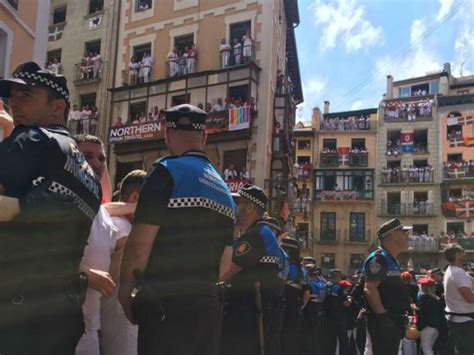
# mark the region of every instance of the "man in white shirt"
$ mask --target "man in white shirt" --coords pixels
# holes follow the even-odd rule
[[[470,355],[474,354],[474,282],[473,278],[469,276],[463,268],[465,253],[464,249],[457,245],[446,248],[444,253],[446,259],[450,264],[445,272],[444,279],[446,310],[449,327],[451,331],[456,349],[458,355]]]
[[[81,118],[81,111],[78,110],[78,106],[77,105],[73,105],[72,111],[71,109],[68,116],[67,124],[72,136],[75,136],[77,133],[77,127]]]
[[[233,164],[230,164],[229,167],[224,170],[224,180],[226,181],[234,179],[238,177],[238,174],[236,170],[235,169]]]
[[[118,296],[116,291],[110,298],[102,300],[101,305],[101,322],[102,328],[101,349],[103,355],[137,355],[138,326],[130,323],[126,317],[122,308],[118,301]],[[127,216],[112,217],[113,222],[119,231],[116,235],[115,250],[111,257],[110,273],[113,279],[118,283],[119,277],[120,267],[123,251],[127,238],[130,233],[134,216],[132,215],[125,215]],[[146,172],[142,170],[135,170],[127,174],[120,184],[120,201],[128,203],[137,203],[142,184],[145,180]]]
[[[218,98],[217,101],[217,103],[213,105],[212,110],[213,112],[217,112],[224,111],[225,109],[225,108],[222,103],[222,99],[220,98]]]
[[[152,56],[145,52],[141,63],[142,67],[141,69],[142,71],[142,81],[146,83],[150,81],[152,64],[153,64],[153,61]]]
[[[93,57],[91,59],[92,62],[93,78],[98,78],[99,74],[101,61],[101,57],[99,53],[95,52]]]
[[[80,121],[82,124],[82,131],[79,133],[85,134],[89,134],[90,126],[90,116],[92,115],[92,111],[89,107],[88,105],[84,105],[80,115]]]

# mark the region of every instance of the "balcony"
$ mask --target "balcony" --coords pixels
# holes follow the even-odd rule
[[[361,231],[360,231],[348,229],[344,231],[344,240],[345,244],[365,244],[369,243],[371,235],[371,233],[370,229],[368,229]]]
[[[73,136],[77,135],[88,134],[93,135],[97,135],[97,119],[93,118],[89,118],[91,119],[84,119],[68,121],[67,125],[70,131]]]
[[[405,203],[387,202],[382,200],[382,211],[378,214],[381,216],[389,216],[394,217],[398,216],[417,217],[430,217],[435,216],[434,206],[433,203],[418,203],[416,206],[412,203]]]
[[[434,179],[434,169],[424,170],[421,173],[418,169],[417,171],[409,171],[408,167],[407,169],[394,168],[392,169],[383,169],[382,173],[379,174],[381,181],[381,185],[407,185],[428,184],[433,183]]]
[[[338,191],[330,190],[315,190],[315,196],[316,200],[319,200],[328,202],[341,203],[350,201],[354,201],[373,200],[373,191],[371,190],[358,191],[346,190],[336,190]]]
[[[83,85],[95,83],[100,82],[102,79],[104,63],[99,62],[97,66],[86,66],[80,63],[74,65],[74,85]]]
[[[316,229],[316,232],[315,243],[322,244],[336,244],[340,242],[341,240],[341,231],[338,229]]]
[[[458,180],[466,180],[466,179],[470,180],[474,178],[474,165],[468,165],[470,166],[448,167],[444,167],[443,170],[443,176],[444,180],[450,180],[454,181]]]
[[[320,166],[323,167],[337,167],[340,165],[339,158],[339,154],[337,153],[320,153]]]
[[[410,237],[409,244],[409,248],[412,248],[412,251],[415,252],[419,253],[430,252],[435,253],[439,252],[440,248],[440,243],[438,239],[432,238],[422,239],[419,237],[416,238]]]
[[[367,167],[368,165],[368,153],[349,153],[349,161],[348,163],[350,167]]]
[[[385,107],[384,114],[384,120],[387,122],[403,122],[424,121],[428,121],[432,120],[432,114],[433,100],[428,98],[417,100],[413,100],[413,98],[402,99],[404,98],[393,101],[388,101],[384,102]]]

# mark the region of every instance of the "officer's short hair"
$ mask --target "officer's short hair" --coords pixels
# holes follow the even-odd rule
[[[103,146],[103,143],[101,139],[95,136],[88,134],[81,134],[83,135],[78,135],[74,138],[78,145],[79,144],[84,142],[98,144]]]
[[[49,103],[54,100],[64,100],[63,96],[60,95],[57,91],[50,89],[46,87],[43,87],[44,91],[45,89],[47,93],[47,97],[48,103]],[[64,112],[64,122],[68,122],[67,121],[69,114],[70,109],[67,103]]]
[[[141,170],[133,170],[126,175],[123,179],[120,184],[120,201],[126,201],[130,196],[134,192],[139,192],[147,175],[145,171]]]
[[[455,258],[455,255],[460,252],[464,252],[464,250],[461,246],[457,245],[454,245],[447,247],[444,252],[444,255],[447,261],[451,263],[454,262]]]

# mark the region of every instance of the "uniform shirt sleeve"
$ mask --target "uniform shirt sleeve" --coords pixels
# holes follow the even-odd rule
[[[174,183],[171,175],[167,169],[161,164],[156,164],[147,177],[142,188],[136,210],[134,222],[154,225],[159,226],[166,224],[167,216],[167,209],[170,197],[172,193]]]
[[[237,243],[233,250],[233,254],[232,261],[244,269],[251,268],[255,267],[256,265],[265,254],[264,246],[263,241],[259,234],[259,228],[254,228],[254,229],[243,235]]]
[[[52,157],[45,158],[45,153],[48,148],[48,142],[45,136],[38,129],[30,128],[17,128],[22,131],[11,136],[0,144],[0,182],[6,190],[6,195],[14,197],[19,197],[32,186],[32,181],[38,177],[41,165],[45,163],[44,159]]]
[[[376,254],[371,258],[366,261],[365,268],[365,276],[366,280],[375,280],[380,281],[384,280],[387,276],[387,271],[388,267],[387,263],[385,259],[382,255]]]

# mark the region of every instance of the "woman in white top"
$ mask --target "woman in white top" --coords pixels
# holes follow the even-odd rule
[[[250,30],[247,30],[246,35],[244,35],[242,39],[243,45],[243,51],[244,63],[248,63],[252,55],[253,39],[251,35]]]
[[[221,62],[222,68],[228,67],[229,66],[229,62],[230,54],[232,48],[228,43],[227,45],[226,40],[225,38],[221,40],[221,43],[219,48],[221,57]]]
[[[140,66],[135,57],[133,56],[132,56],[129,63],[130,85],[135,85],[137,84],[137,80],[138,72]]]
[[[175,46],[172,51],[169,52],[167,57],[167,61],[169,65],[169,76],[172,77],[176,76],[179,72],[178,60],[177,49]]]
[[[242,61],[242,46],[240,42],[235,38],[234,37],[233,53],[235,65],[240,65]]]

